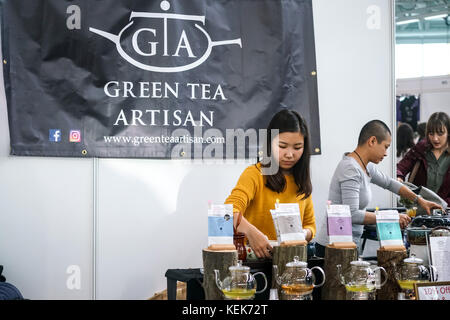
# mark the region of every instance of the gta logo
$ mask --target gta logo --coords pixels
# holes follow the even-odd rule
[[[141,69],[154,72],[169,73],[185,71],[198,67],[207,60],[215,46],[232,45],[237,45],[242,48],[241,38],[231,40],[213,41],[208,33],[204,28],[205,22],[205,16],[179,14],[166,12],[170,9],[170,2],[162,1],[159,6],[163,12],[131,12],[130,21],[117,35],[91,27],[89,30],[113,42],[120,56],[133,65]],[[183,21],[182,28],[179,23],[171,29],[168,25],[178,21]]]

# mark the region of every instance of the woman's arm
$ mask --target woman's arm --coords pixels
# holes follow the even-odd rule
[[[366,212],[362,210],[359,210],[359,190],[361,181],[358,180],[359,174],[355,171],[354,173],[348,175],[349,178],[341,182],[342,198],[344,204],[349,204],[352,215],[352,224],[361,224],[365,225],[376,224],[376,214],[372,212]],[[370,173],[372,177],[372,182],[386,189],[393,190],[399,189],[402,185],[398,182],[389,178],[374,168],[370,168]],[[399,214],[399,220],[400,226],[404,229],[412,219],[406,214]]]
[[[272,247],[269,242],[268,237],[259,230],[246,219],[243,217],[237,229],[238,232],[243,232],[249,241],[250,246],[253,250],[258,258],[263,258],[265,257],[270,258],[271,256]],[[234,216],[235,221],[240,213],[235,211]]]
[[[235,187],[225,202],[227,204],[233,204],[233,219],[235,229],[238,220],[239,214],[242,213],[242,217],[239,226],[237,226],[237,231],[244,233],[249,241],[250,246],[258,258],[271,257],[270,252],[272,249],[269,242],[268,237],[247,220],[243,215],[256,193],[258,186],[258,172],[253,171],[251,168],[247,168],[241,175]]]
[[[372,176],[372,180],[371,182],[377,185],[401,196],[402,197],[412,201],[416,201],[417,199],[417,204],[426,210],[427,214],[430,215],[432,209],[439,208],[443,209],[441,206],[433,202],[428,201],[418,196],[407,187],[402,184],[398,181],[391,178],[380,171],[379,171],[374,165],[370,167],[370,172]]]
[[[399,214],[399,223],[401,228],[403,229],[407,227],[411,220],[411,219],[408,215],[404,214]],[[363,224],[376,224],[376,214],[373,212],[366,212],[364,222]]]
[[[421,197],[419,197],[413,192],[405,186],[401,186],[398,192],[399,195],[414,202],[417,199],[418,204],[426,210],[429,215],[431,210],[431,209],[438,208],[442,208],[441,206],[435,203],[426,200]],[[366,212],[364,222],[364,224],[376,224],[376,214],[371,212]],[[404,228],[410,223],[411,219],[408,215],[404,214],[399,214],[399,221],[401,228]]]
[[[407,199],[411,201],[417,201],[417,204],[421,206],[422,208],[426,210],[427,214],[430,215],[432,209],[443,209],[442,206],[433,202],[426,200],[420,196],[417,195],[413,192],[407,187],[406,186],[402,186],[399,191],[399,195],[402,197]]]

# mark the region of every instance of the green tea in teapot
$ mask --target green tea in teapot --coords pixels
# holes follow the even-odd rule
[[[222,290],[223,294],[224,294],[225,298],[235,300],[243,299],[244,300],[252,299],[256,292],[256,289],[236,288],[232,288],[234,289],[226,290],[227,289]]]

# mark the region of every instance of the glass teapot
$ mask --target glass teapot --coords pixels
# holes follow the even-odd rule
[[[345,286],[347,293],[347,297],[352,300],[361,300],[374,299],[374,293],[377,286],[376,271],[381,270],[384,274],[384,282],[379,285],[379,287],[383,286],[387,281],[388,277],[386,271],[383,267],[377,267],[372,269],[369,262],[361,260],[361,258],[358,260],[350,262],[351,268],[343,274],[341,264],[337,265],[339,281]]]
[[[419,258],[415,257],[415,255],[411,253],[411,257],[404,259],[402,264],[398,266],[394,265],[395,269],[395,276],[397,281],[401,288],[405,293],[405,297],[411,299],[415,299],[414,288],[414,283],[424,283],[422,282],[436,281],[437,279],[437,272],[435,267],[431,266],[430,267],[433,271],[434,276],[433,276],[429,269],[423,265],[423,260]]]
[[[322,268],[317,266],[309,269],[306,262],[300,261],[298,256],[295,256],[293,261],[286,264],[285,272],[280,277],[278,273],[278,266],[273,264],[274,277],[277,283],[281,288],[281,300],[312,300],[312,292],[313,288],[322,286],[325,282],[325,274]],[[318,269],[323,274],[323,281],[319,284],[315,284],[315,277],[311,270]]]
[[[229,270],[231,275],[227,277],[221,282],[220,279],[219,270],[214,270],[215,274],[215,279],[217,287],[222,291],[226,300],[246,300],[253,299],[255,294],[263,292],[267,287],[267,278],[263,272],[257,272],[252,275],[250,272],[250,267],[242,265],[242,260],[238,260],[237,265],[231,266],[230,265]],[[255,276],[259,274],[264,278],[265,284],[264,288],[262,290],[256,291],[257,287]]]

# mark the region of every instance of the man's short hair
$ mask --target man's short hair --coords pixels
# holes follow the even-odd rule
[[[391,132],[388,126],[383,122],[379,120],[372,120],[365,124],[361,130],[360,133],[358,140],[358,146],[360,146],[364,144],[370,137],[375,136],[379,144],[380,143],[388,138],[387,137],[391,135]]]

